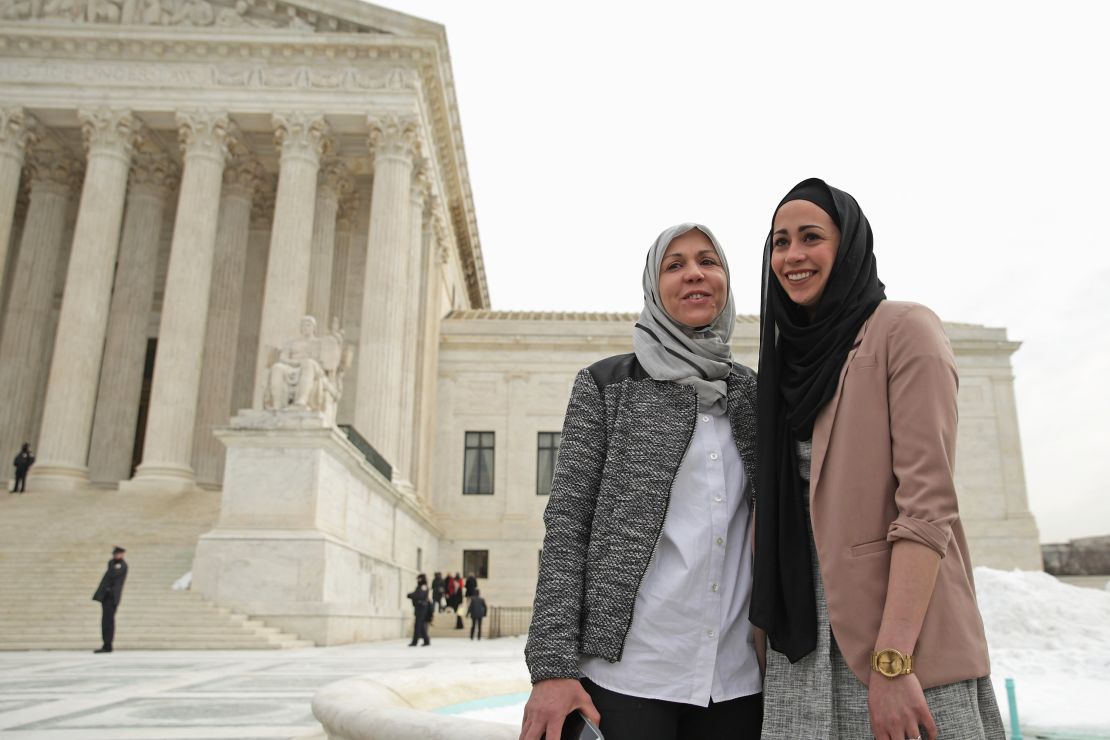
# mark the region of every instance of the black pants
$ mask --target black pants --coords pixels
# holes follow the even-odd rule
[[[733,740],[759,740],[762,726],[763,705],[761,693],[703,707],[675,702],[629,696],[603,688],[584,677],[581,682],[601,715],[600,729],[607,740],[708,740],[714,738],[729,738]]]
[[[115,631],[115,616],[117,605],[109,596],[102,603],[102,622],[101,624],[103,647],[105,649],[111,650],[113,646],[114,635]]]
[[[470,638],[474,640],[475,634],[475,630],[477,630],[477,639],[481,640],[481,628],[482,618],[473,618],[470,631]]]
[[[24,492],[28,470],[27,468],[21,468],[17,467],[15,470],[15,477],[12,492]]]
[[[425,603],[415,609],[414,612],[415,619],[414,624],[414,632],[410,645],[416,645],[418,641],[423,640],[424,644],[430,644],[428,633],[427,620],[428,612],[431,604]]]

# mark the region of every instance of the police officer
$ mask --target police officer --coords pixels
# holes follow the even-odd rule
[[[108,563],[107,569],[92,599],[102,604],[102,621],[101,625],[103,646],[94,653],[111,653],[113,649],[113,641],[115,629],[115,613],[118,607],[121,597],[128,570],[127,564],[123,559],[125,548],[117,546],[113,548],[112,558]]]

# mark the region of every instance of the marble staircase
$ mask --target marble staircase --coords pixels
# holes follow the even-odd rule
[[[0,493],[0,650],[91,649],[99,646],[100,606],[91,599],[115,544],[126,547],[129,573],[117,619],[116,649],[261,649],[303,647],[313,644],[208,602],[191,591],[172,590],[171,585],[191,569],[197,537],[212,527],[218,517],[220,493],[208,491],[174,494],[90,490],[78,492]]]

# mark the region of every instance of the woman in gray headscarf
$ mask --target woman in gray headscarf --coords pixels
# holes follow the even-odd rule
[[[751,482],[755,477],[755,374],[733,362],[729,343],[735,320],[726,257],[708,228],[688,222],[663,231],[648,252],[643,278],[644,306],[633,333],[634,353],[606,358],[579,372],[572,391],[545,519],[546,533],[526,656],[534,687],[526,709],[520,740],[558,739],[566,716],[577,710],[600,726],[607,740],[672,740],[707,737],[758,738],[762,717],[761,679],[748,618],[751,577]]]

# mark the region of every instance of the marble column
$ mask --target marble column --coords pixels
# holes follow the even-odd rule
[[[397,470],[393,475],[398,486],[412,491],[416,476],[413,465],[416,433],[415,415],[416,395],[419,384],[416,370],[418,348],[420,343],[421,281],[425,201],[430,193],[430,186],[425,165],[422,161],[416,166],[412,180],[410,212],[410,238],[407,252],[403,256],[406,262],[403,284],[405,288],[396,295],[404,304],[404,323],[402,351],[402,385],[400,391],[401,421]]]
[[[424,219],[423,260],[421,287],[422,293],[420,350],[416,373],[419,386],[415,411],[417,437],[417,446],[413,456],[414,484],[419,495],[430,501],[432,480],[430,454],[434,441],[436,400],[438,384],[438,354],[441,317],[442,277],[448,261],[448,230],[435,195],[428,198]]]
[[[336,243],[337,221],[339,202],[351,190],[351,181],[345,165],[340,162],[330,162],[321,169],[318,179],[310,264],[310,280],[306,314],[316,317],[321,333],[328,327],[332,316],[330,299]]]
[[[265,383],[261,382],[267,367],[270,351],[296,335],[300,322],[307,308],[317,177],[321,157],[329,146],[327,124],[322,116],[296,112],[288,115],[274,115],[275,139],[281,151],[280,167],[259,334],[259,348],[256,366],[253,408],[261,408]]]
[[[17,196],[27,148],[35,143],[36,137],[34,122],[31,116],[20,107],[2,107],[0,111],[0,285],[3,284]]]
[[[341,327],[346,323],[345,307],[347,288],[347,281],[354,224],[356,214],[357,200],[350,194],[340,200],[336,219],[335,246],[332,270],[328,312],[329,316],[339,318]]]
[[[239,162],[225,171],[218,223],[213,274],[204,347],[204,361],[200,384],[199,403],[193,443],[193,466],[198,483],[213,486],[221,485],[223,476],[224,447],[213,434],[213,429],[227,424],[232,413],[233,383],[229,381],[234,374],[238,346],[241,305],[250,229],[253,194],[261,175],[261,169],[255,161]]]
[[[131,482],[120,489],[182,491],[196,489],[192,468],[192,445],[203,356],[223,171],[228,149],[230,123],[225,113],[206,111],[177,112],[177,121],[184,163],[165,288],[142,460]]]
[[[138,122],[129,111],[100,108],[78,111],[88,155],[86,170],[67,273],[44,403],[39,444],[39,460],[31,470],[30,485],[37,490],[70,490],[87,486],[89,480],[86,465],[102,357],[132,149],[137,141]]]
[[[80,185],[81,167],[79,162],[60,152],[38,150],[31,158],[31,195],[14,270],[9,305],[0,347],[0,388],[4,388],[3,422],[0,426],[0,450],[17,450],[23,442],[37,443],[33,438],[35,405],[41,376],[46,372],[49,345],[53,337],[49,330],[54,303],[58,264],[63,250],[67,213],[72,196]]]
[[[89,459],[89,474],[92,481],[113,483],[130,478],[137,420],[140,406],[150,318],[153,303],[159,249],[166,203],[177,186],[178,167],[162,153],[140,151],[131,170],[126,211],[108,323],[99,390],[94,417]]]
[[[234,387],[232,405],[233,413],[252,406],[258,350],[258,341],[268,255],[276,192],[276,179],[267,176],[256,189],[252,204],[251,225],[248,240],[240,313],[238,349],[234,374]]]
[[[368,242],[371,183],[356,199],[352,215],[353,227],[347,258],[342,314],[342,326],[345,337],[358,341],[361,336],[361,316],[363,300]],[[337,414],[337,422],[344,424],[354,424],[359,392],[358,377],[360,362],[359,351],[356,351],[345,378],[344,387]]]
[[[359,402],[355,412],[355,426],[390,464],[398,465],[400,452],[401,395],[404,335],[407,304],[397,298],[403,292],[411,241],[411,191],[414,154],[418,145],[416,123],[413,119],[391,116],[370,119],[370,142],[374,157],[374,178],[361,318],[358,371]]]

